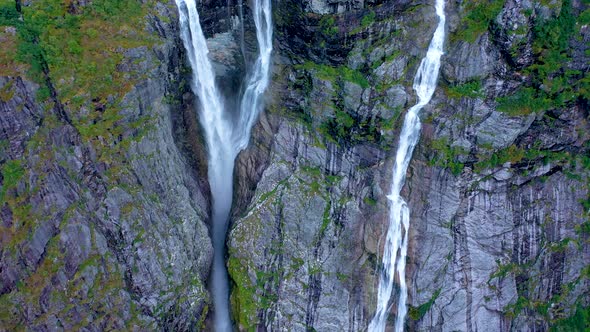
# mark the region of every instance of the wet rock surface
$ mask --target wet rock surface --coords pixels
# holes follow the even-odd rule
[[[411,87],[417,63],[424,54],[434,27],[434,10],[428,2],[405,3],[364,4],[362,9],[351,7],[339,14],[330,3],[285,2],[276,5],[275,75],[268,95],[267,110],[253,134],[251,146],[239,156],[236,166],[236,194],[232,226],[228,239],[230,276],[233,280],[232,307],[239,330],[365,330],[374,312],[381,253],[388,222],[388,203],[384,197],[389,191],[392,164],[403,113],[415,98]],[[531,111],[524,106],[506,107],[507,97],[522,89],[534,88],[540,73],[526,71],[543,59],[535,21],[556,19],[566,2],[548,6],[526,1],[502,1],[486,28],[467,38],[458,31],[469,28],[472,7],[448,3],[448,36],[442,61],[441,78],[433,100],[424,108],[422,137],[409,170],[409,177],[403,192],[411,207],[410,247],[408,260],[409,312],[406,329],[424,331],[475,331],[548,330],[550,326],[568,326],[568,319],[588,306],[588,258],[587,209],[580,203],[588,199],[588,166],[583,166],[588,150],[588,117],[584,96],[558,106]],[[563,60],[584,74],[589,69],[573,56]],[[575,2],[571,8],[574,16],[588,9]],[[389,317],[396,317],[395,300]],[[569,47],[579,44],[570,36]],[[584,32],[583,24],[574,27]],[[317,42],[325,47],[316,50]]]
[[[74,330],[190,330],[198,328],[205,317],[209,301],[205,283],[211,262],[212,250],[206,223],[208,219],[208,189],[205,181],[200,180],[198,155],[187,151],[202,148],[198,143],[186,144],[190,123],[184,116],[195,117],[194,110],[171,101],[181,97],[181,93],[170,96],[182,77],[182,49],[177,30],[175,6],[159,6],[158,16],[146,17],[146,29],[160,39],[158,45],[128,49],[119,70],[129,73],[131,80],[144,77],[124,95],[118,110],[119,120],[110,130],[122,130],[115,141],[108,142],[109,134],[97,132],[90,140],[75,120],[82,111],[61,101],[59,91],[51,100],[43,102],[38,98],[41,87],[25,75],[0,77],[0,88],[3,92],[0,101],[0,164],[2,168],[1,194],[0,269],[0,330],[28,329],[43,331]],[[109,112],[108,107],[94,103],[101,112]]]
[[[589,71],[587,5],[580,1],[494,1],[483,7],[481,2],[447,2],[448,29],[438,89],[421,114],[423,128],[402,195],[407,198],[412,215],[408,256],[409,313],[405,328],[418,331],[545,331],[556,325],[568,330],[588,309],[589,245],[588,224],[589,138],[587,76]],[[79,108],[75,99],[62,97],[67,80],[52,82],[47,100],[44,83],[26,76],[26,64],[0,69],[0,132],[0,329],[65,330],[196,330],[212,328],[205,319],[212,310],[206,285],[212,254],[208,230],[209,201],[206,156],[194,107],[198,104],[187,85],[190,74],[179,38],[175,3],[158,3],[146,18],[145,28],[156,41],[123,49],[117,70],[130,80],[113,125],[99,127],[114,98],[88,98]],[[267,92],[265,111],[254,129],[249,147],[236,159],[233,211],[227,242],[232,314],[238,330],[327,331],[365,331],[374,313],[383,245],[388,224],[391,171],[404,112],[414,103],[413,77],[435,28],[436,16],[430,1],[287,1],[273,2],[275,35],[272,82]],[[256,38],[248,3],[200,2],[199,9],[213,62],[229,108],[236,103],[242,80],[256,56]],[[0,40],[7,45],[15,41],[15,29],[0,29]],[[71,13],[82,13],[89,2],[74,2]],[[79,125],[88,115],[97,117],[91,127]],[[398,305],[393,301],[388,328],[392,327]]]

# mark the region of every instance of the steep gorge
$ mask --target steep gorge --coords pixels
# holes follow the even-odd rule
[[[206,286],[213,255],[209,231],[210,203],[205,142],[194,111],[200,107],[190,89],[191,72],[181,40],[175,2],[129,2],[111,7],[111,0],[66,2],[35,0],[24,3],[18,14],[12,1],[1,2],[0,42],[11,47],[0,50],[0,287],[0,325],[1,329],[80,330],[209,330],[212,301]],[[588,43],[590,39],[588,5],[585,1],[446,1],[447,33],[438,89],[420,116],[424,126],[402,192],[411,210],[406,279],[409,291],[406,330],[516,331],[584,328],[588,324],[589,230]],[[266,108],[252,132],[249,145],[236,159],[227,263],[231,284],[231,313],[239,330],[365,330],[375,312],[381,257],[389,220],[391,173],[404,111],[414,104],[413,77],[427,49],[437,21],[432,1],[361,1],[288,0],[272,2],[275,31],[271,82],[266,95]],[[236,92],[258,52],[251,4],[202,2],[198,9],[219,86],[233,110],[238,108]],[[386,328],[393,328],[397,314],[397,301],[392,302]],[[399,298],[398,279],[391,298]]]

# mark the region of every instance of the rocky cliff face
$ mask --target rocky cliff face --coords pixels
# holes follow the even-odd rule
[[[510,1],[447,3],[448,37],[439,87],[423,114],[423,136],[410,168],[404,195],[409,198],[412,214],[407,280],[410,287],[410,314],[405,326],[412,330],[466,331],[545,330],[561,326],[570,329],[587,324],[588,292],[588,95],[588,7],[579,2],[532,2]],[[233,225],[228,239],[230,275],[235,283],[231,299],[239,329],[300,330],[364,330],[374,312],[381,252],[388,221],[388,194],[395,147],[403,113],[415,99],[411,86],[416,67],[425,52],[435,26],[434,6],[427,1],[370,3],[347,7],[347,3],[284,1],[275,4],[276,38],[275,73],[266,112],[256,129],[250,148],[239,157],[236,173],[237,186]],[[393,320],[397,309],[394,302],[390,315]]]
[[[418,330],[513,330],[526,331],[554,329],[581,330],[587,328],[588,296],[588,204],[588,114],[588,96],[582,82],[588,78],[588,42],[587,25],[577,15],[588,8],[576,2],[555,3],[546,7],[541,3],[506,1],[491,18],[490,29],[471,41],[453,41],[453,36],[461,35],[463,25],[450,26],[451,40],[447,63],[443,71],[442,93],[438,95],[428,115],[433,122],[425,127],[425,142],[418,151],[409,188],[415,219],[410,282],[416,323],[409,325]],[[463,87],[472,90],[465,95]]]
[[[20,7],[6,1],[1,8],[3,14],[0,35],[3,46],[0,74],[0,167],[2,174],[0,187],[0,330],[29,329],[43,331],[70,330],[195,330],[205,318],[209,301],[205,281],[208,275],[212,252],[206,224],[208,217],[208,192],[197,125],[189,97],[183,101],[187,77],[177,25],[177,14],[173,3],[117,4],[105,1],[91,5],[73,1],[69,7],[49,1],[31,1]]]
[[[75,1],[64,4],[49,0],[0,4],[0,276],[0,329],[69,330],[197,330],[205,328],[210,303],[206,286],[212,252],[207,230],[209,202],[205,155],[187,83],[190,78],[178,32],[174,2]],[[422,137],[411,164],[404,193],[411,207],[410,249],[408,255],[409,314],[406,329],[422,331],[507,331],[582,330],[588,327],[590,237],[589,208],[589,10],[585,1],[447,1],[447,37],[439,86],[431,103],[422,111]],[[412,79],[434,31],[436,19],[431,1],[362,1],[286,0],[273,3],[275,44],[272,84],[267,93],[266,110],[254,130],[250,146],[236,160],[234,204],[228,242],[228,268],[232,284],[231,303],[236,328],[243,330],[365,331],[374,312],[383,243],[389,220],[386,196],[403,113],[415,101]],[[204,2],[199,7],[212,58],[228,106],[236,104],[238,90],[257,47],[248,3]],[[393,302],[390,315],[392,324],[397,310]]]

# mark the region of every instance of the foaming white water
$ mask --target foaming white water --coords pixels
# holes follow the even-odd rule
[[[225,238],[227,223],[232,197],[232,175],[235,155],[231,137],[232,130],[231,123],[224,118],[224,110],[223,101],[215,85],[215,76],[210,62],[207,55],[208,51],[205,38],[201,28],[195,0],[176,0],[179,11],[181,30],[181,35],[193,72],[193,77],[191,85],[193,92],[198,95],[200,104],[199,118],[205,133],[208,151],[208,177],[210,185],[213,203],[212,214],[212,239],[214,250],[214,257],[212,270],[211,285],[215,313],[214,322],[217,331],[231,331],[231,321],[229,315],[228,284],[227,273],[224,260]]]
[[[259,54],[251,72],[241,101],[239,117],[234,135],[234,146],[238,152],[245,148],[248,143],[252,126],[258,117],[261,109],[261,98],[269,83],[269,74],[271,61],[272,45],[272,28],[271,7],[270,0],[254,0],[254,6],[253,10],[256,33],[259,49]]]
[[[216,87],[214,73],[208,57],[208,48],[201,27],[195,0],[175,0],[179,11],[181,35],[193,72],[191,87],[194,93],[199,97],[200,107],[199,119],[204,130],[208,151],[208,177],[213,201],[212,216],[212,238],[214,253],[211,281],[211,290],[213,297],[215,330],[219,332],[231,331],[231,321],[229,313],[229,289],[227,272],[225,264],[225,239],[232,198],[234,161],[238,153],[247,146],[252,126],[256,120],[261,108],[261,97],[268,85],[272,47],[272,28],[270,0],[255,0],[253,10],[259,49],[258,58],[249,77],[240,105],[240,112],[236,121],[226,118],[222,97]]]
[[[421,125],[418,115],[419,111],[430,101],[436,87],[445,36],[445,27],[444,0],[436,0],[435,8],[439,21],[426,55],[422,60],[415,77],[413,87],[418,97],[418,103],[409,109],[405,117],[400,137],[393,171],[391,193],[387,196],[390,201],[390,216],[382,262],[382,270],[379,283],[377,306],[375,315],[369,324],[369,331],[384,331],[386,326],[388,310],[396,272],[399,278],[400,290],[395,328],[395,332],[402,332],[407,311],[407,287],[405,277],[406,257],[407,253],[409,226],[409,207],[400,194],[404,184],[407,170],[414,148],[418,141]],[[398,250],[400,251],[398,259]]]

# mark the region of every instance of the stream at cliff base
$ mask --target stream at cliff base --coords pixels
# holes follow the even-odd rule
[[[201,26],[195,0],[176,0],[180,18],[181,35],[193,73],[191,85],[192,91],[198,96],[200,108],[199,119],[203,128],[208,152],[208,176],[212,198],[212,238],[214,253],[210,290],[213,297],[215,330],[220,332],[231,331],[231,321],[229,307],[229,285],[225,259],[225,243],[233,192],[233,171],[235,159],[238,153],[248,145],[251,129],[262,107],[262,96],[268,86],[272,46],[272,29],[270,0],[254,0],[253,11],[259,50],[258,56],[246,80],[245,89],[242,95],[239,114],[232,120],[224,107],[223,99],[215,83],[215,75],[208,57],[209,52]]]

